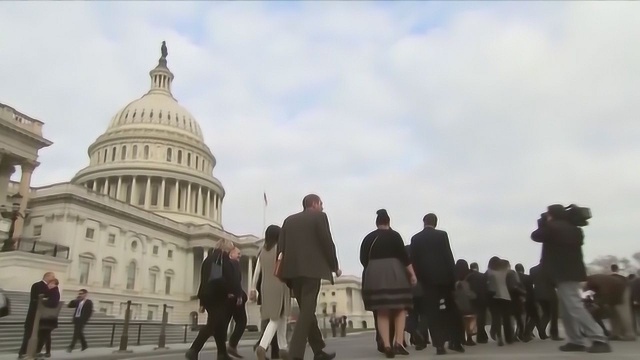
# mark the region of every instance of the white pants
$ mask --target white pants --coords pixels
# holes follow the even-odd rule
[[[287,339],[286,335],[287,329],[286,317],[282,316],[279,320],[270,320],[260,340],[259,346],[263,348],[263,349],[267,349],[272,340],[274,335],[277,333],[277,339],[278,345],[281,350],[287,349]]]

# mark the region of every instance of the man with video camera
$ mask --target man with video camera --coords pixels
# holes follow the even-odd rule
[[[542,251],[541,260],[542,270],[554,283],[557,290],[564,328],[568,339],[568,343],[560,347],[560,351],[569,352],[587,351],[591,353],[605,353],[612,352],[607,337],[583,305],[580,295],[581,283],[586,280],[586,269],[583,258],[582,247],[584,240],[584,235],[581,226],[586,226],[591,215],[589,208],[582,208],[572,205],[566,208],[562,205],[556,204],[548,207],[548,211],[542,214],[538,222],[538,229],[531,234],[531,239],[542,244]],[[592,341],[588,348],[588,340]]]

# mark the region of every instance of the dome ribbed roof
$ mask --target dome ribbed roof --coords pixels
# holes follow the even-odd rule
[[[113,117],[106,132],[117,131],[141,126],[146,127],[152,126],[156,129],[160,126],[165,126],[182,133],[196,137],[199,141],[204,142],[202,132],[199,125],[193,116],[182,106],[178,102],[173,96],[171,92],[171,86],[174,76],[168,68],[167,65],[166,57],[162,57],[159,61],[158,66],[150,71],[151,85],[149,92],[140,98],[128,104]]]

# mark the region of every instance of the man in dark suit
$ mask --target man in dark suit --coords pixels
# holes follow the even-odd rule
[[[554,341],[561,341],[564,339],[559,337],[558,325],[559,311],[558,300],[555,288],[551,279],[543,271],[542,265],[538,264],[530,269],[530,276],[534,286],[534,294],[535,300],[538,304],[542,312],[538,326],[538,332],[540,339],[544,340],[548,338],[546,328],[550,324],[549,334]]]
[[[19,358],[25,358],[28,344],[33,328],[39,297],[39,295],[46,295],[49,291],[48,283],[56,278],[54,272],[46,272],[44,275],[42,280],[35,283],[31,286],[30,293],[30,301],[26,318],[25,318],[23,341],[19,351]]]
[[[532,340],[532,333],[534,328],[539,327],[539,323],[540,321],[537,308],[537,304],[535,300],[535,293],[533,280],[530,275],[525,274],[524,266],[521,264],[516,264],[515,269],[519,277],[521,283],[525,291],[525,301],[524,305],[525,317],[525,325],[523,331],[518,334],[523,342],[528,342]]]
[[[436,229],[437,223],[437,216],[431,212],[423,217],[424,229],[411,238],[411,258],[418,282],[422,285],[424,293],[423,299],[424,303],[423,310],[427,320],[428,328],[432,338],[433,345],[437,350],[437,354],[446,354],[444,343],[448,341],[450,351],[465,352],[459,340],[464,338],[464,334],[454,334],[462,327],[454,326],[461,319],[454,301],[453,293],[455,289],[455,262],[450,245],[448,234],[444,231]]]
[[[335,357],[335,353],[327,353],[323,351],[325,345],[318,324],[316,316],[317,299],[322,278],[333,282],[332,271],[338,276],[342,275],[338,265],[336,250],[331,234],[327,216],[323,211],[323,203],[318,195],[311,194],[304,197],[303,202],[303,211],[285,218],[281,229],[278,246],[278,257],[281,261],[280,277],[291,287],[300,309],[300,313],[293,332],[289,348],[289,353],[292,359],[303,359],[305,351],[307,340],[313,351],[315,360],[329,360]]]
[[[408,312],[405,329],[410,335],[410,342],[415,345],[416,350],[423,350],[429,342],[428,327],[426,323],[426,319],[423,314],[424,312],[421,308],[423,301],[424,293],[420,284],[418,283],[413,289],[413,308]],[[411,256],[410,245],[406,245],[405,250],[410,258]],[[391,340],[394,335],[393,331],[390,338]],[[425,333],[421,332],[423,331],[428,331]],[[381,343],[381,338],[379,343]]]
[[[470,288],[476,296],[472,301],[473,308],[476,314],[477,328],[477,334],[476,339],[477,343],[484,344],[488,343],[488,336],[486,329],[488,306],[489,297],[488,292],[488,280],[486,274],[479,272],[479,265],[475,262],[469,265],[471,271],[467,277],[467,281],[469,284]]]
[[[78,293],[77,298],[69,302],[68,307],[76,309],[74,312],[73,320],[74,330],[72,340],[66,352],[72,352],[78,339],[81,344],[81,351],[87,350],[88,346],[83,331],[86,324],[87,324],[93,313],[93,303],[88,297],[88,291],[85,289],[81,289]]]

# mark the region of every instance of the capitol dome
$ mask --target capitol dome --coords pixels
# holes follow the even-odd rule
[[[87,187],[92,190],[184,223],[209,224],[221,228],[221,212],[224,189],[219,181],[213,175],[216,159],[205,142],[199,125],[191,113],[178,103],[170,90],[174,77],[167,65],[167,50],[163,41],[162,54],[156,67],[150,71],[151,85],[149,91],[140,98],[131,102],[115,114],[105,132],[88,149],[90,164],[75,175],[71,182]]]

